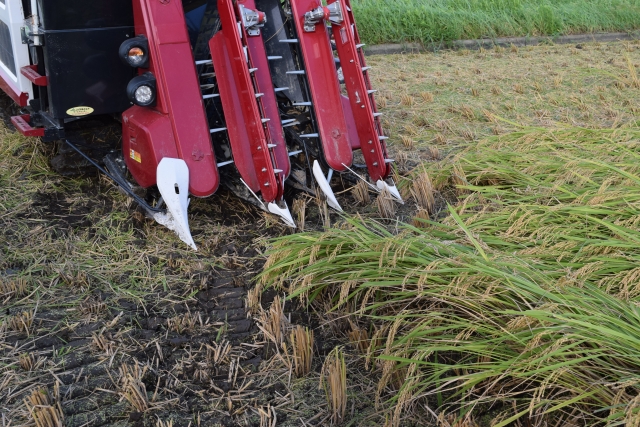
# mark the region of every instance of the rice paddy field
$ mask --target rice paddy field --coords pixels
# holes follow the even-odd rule
[[[356,187],[339,192],[340,203],[349,207],[347,215],[328,214],[323,201],[296,193],[290,203],[304,229],[294,232],[227,193],[191,202],[190,221],[199,252],[188,251],[173,234],[147,219],[108,180],[92,175],[62,177],[48,166],[55,147],[3,130],[0,148],[0,417],[1,427],[30,426],[374,426],[378,427],[640,426],[640,275],[639,266],[640,174],[638,115],[640,108],[640,42],[630,42],[443,52],[429,54],[368,57],[396,166],[396,179],[406,200],[404,207]]]
[[[583,33],[632,31],[639,29],[640,15],[640,2],[636,0],[476,0],[353,0],[352,4],[361,36],[371,44],[392,42],[397,43],[409,42],[432,43],[447,42],[456,40],[518,36],[550,36]]]

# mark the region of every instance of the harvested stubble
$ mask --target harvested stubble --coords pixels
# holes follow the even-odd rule
[[[426,221],[430,220],[430,215],[428,210],[422,209],[419,208],[414,217],[413,224],[416,227],[421,227]]]
[[[369,205],[371,201],[370,199],[369,190],[370,192],[367,182],[363,181],[360,181],[353,187],[352,192],[353,196],[358,205],[365,206]]]
[[[411,193],[419,207],[429,212],[433,212],[435,207],[435,191],[428,173],[425,171],[416,177],[413,182]]]
[[[120,368],[120,393],[123,398],[127,400],[132,407],[138,412],[143,413],[149,409],[149,402],[145,385],[142,381],[142,379],[146,373],[148,367],[146,366],[142,369],[137,365],[132,367],[128,365],[122,365]]]
[[[383,218],[389,219],[393,218],[396,214],[397,208],[396,204],[390,192],[386,188],[381,191],[376,200],[376,204],[380,215]]]
[[[345,420],[347,401],[347,372],[344,354],[341,348],[337,347],[326,357],[322,370],[320,383],[320,387],[324,388],[330,408],[332,425],[338,424]]]
[[[169,421],[164,421],[159,418],[157,418],[156,425],[156,427],[173,427],[173,420],[171,419],[167,420]]]
[[[308,328],[298,325],[291,332],[290,337],[290,341],[293,353],[294,369],[296,376],[300,378],[308,374],[311,370],[313,355],[313,351],[314,335],[313,331]]]
[[[348,334],[350,341],[359,352],[363,354],[366,354],[369,347],[370,343],[369,335],[366,329],[361,328],[352,322],[351,329]]]
[[[38,356],[34,355],[34,353],[25,353],[20,355],[18,361],[20,367],[25,371],[32,371],[39,367],[44,361]]]
[[[284,303],[279,296],[276,296],[273,301],[268,311],[262,311],[259,315],[257,320],[259,328],[265,337],[267,339],[276,345],[278,350],[282,344],[284,339],[287,321],[283,311],[284,309]]]
[[[401,135],[401,137],[400,137],[405,148],[410,149],[416,148],[415,147],[415,141],[409,136]]]
[[[7,279],[0,278],[0,299],[5,299],[18,298],[26,295],[29,287],[27,281],[23,278],[16,278],[11,280]]]
[[[199,312],[195,313],[188,312],[183,314],[177,315],[167,320],[167,326],[169,330],[182,334],[188,333],[192,334],[198,326],[202,327],[203,325],[202,315]]]
[[[16,314],[12,316],[8,316],[0,325],[0,329],[7,329],[11,331],[29,333],[32,327],[34,319],[34,313],[31,309],[31,311],[26,311]]]
[[[296,217],[298,227],[300,231],[304,231],[305,227],[306,211],[307,203],[307,199],[302,197],[303,198],[298,198],[294,200],[292,207],[292,211]]]
[[[347,223],[324,233],[288,236],[275,241],[263,281],[310,300],[328,300],[361,308],[354,314],[365,316],[380,330],[387,330],[387,339],[371,351],[382,371],[380,391],[393,389],[393,372],[405,379],[388,400],[393,424],[400,425],[403,413],[430,396],[442,403],[440,411],[461,413],[462,421],[471,419],[480,408],[490,405],[498,412],[493,427],[503,427],[525,417],[530,425],[634,425],[640,418],[640,359],[640,284],[640,229],[640,131],[630,129],[598,130],[567,128],[558,130],[524,129],[514,134],[485,140],[429,171],[436,187],[463,184],[458,190],[459,201],[443,224],[420,219],[421,229],[406,224],[398,233],[390,232],[384,225],[360,219],[347,219]],[[336,298],[346,280],[353,284],[348,298]]]
[[[440,152],[438,147],[432,145],[428,147],[428,151],[430,159],[433,160],[439,160],[440,158]]]
[[[267,407],[262,407],[256,408],[258,413],[260,417],[260,427],[277,427],[277,419],[276,408],[270,405],[265,406]]]
[[[429,103],[433,102],[434,98],[434,97],[433,93],[429,92],[421,92],[420,95],[425,102]]]
[[[35,390],[24,400],[26,408],[27,408],[36,427],[62,427],[64,422],[64,417],[60,405],[50,396],[48,391],[43,389]]]

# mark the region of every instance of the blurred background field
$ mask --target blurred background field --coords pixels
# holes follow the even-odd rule
[[[632,31],[640,28],[640,1],[636,0],[477,0],[354,0],[352,4],[361,37],[369,44],[415,42],[428,43],[470,39],[520,36],[561,35],[583,33]]]

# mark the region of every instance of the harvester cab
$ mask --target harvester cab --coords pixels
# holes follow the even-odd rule
[[[330,184],[337,175],[367,182],[372,191],[388,191],[399,203],[403,200],[390,177],[391,165],[365,59],[349,0],[254,0],[65,0],[0,0],[0,86],[23,110],[10,120],[20,133],[50,141],[60,141],[111,178],[155,220],[175,231],[181,240],[196,249],[188,224],[189,196],[208,197],[215,193],[221,183],[241,198],[277,216],[293,228],[295,223],[284,198],[286,184],[310,193],[322,192],[331,208],[342,210]],[[115,116],[122,124],[121,156],[111,153],[98,161],[68,138],[69,125],[96,116]],[[160,192],[153,205],[133,190],[135,186]]]

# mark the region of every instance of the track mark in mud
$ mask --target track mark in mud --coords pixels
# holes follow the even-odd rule
[[[162,293],[155,294],[157,300],[134,303],[100,291],[94,292],[73,309],[63,309],[73,297],[60,294],[60,307],[35,312],[28,331],[2,329],[0,358],[4,366],[4,377],[7,384],[0,393],[3,406],[11,408],[8,415],[20,421],[22,400],[35,389],[57,390],[66,426],[99,426],[125,420],[131,425],[142,425],[151,418],[173,419],[173,426],[189,426],[194,414],[201,413],[200,422],[205,424],[237,425],[232,417],[221,414],[210,413],[213,396],[230,400],[231,413],[236,404],[234,394],[242,395],[244,400],[250,399],[258,391],[244,383],[243,376],[256,370],[262,359],[262,347],[253,343],[255,328],[244,307],[247,285],[242,272],[224,270],[206,275],[202,288],[183,301],[168,301]],[[143,391],[149,410],[143,414],[126,397],[130,391],[124,383],[128,371],[137,370],[140,374],[138,386]],[[6,310],[4,320],[21,312],[21,306],[17,305]],[[18,361],[30,358],[32,364],[25,370]]]

